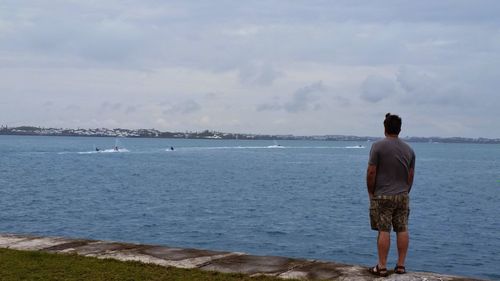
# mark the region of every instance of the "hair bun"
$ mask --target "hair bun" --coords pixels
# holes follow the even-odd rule
[[[390,116],[391,114],[392,113],[387,113],[385,116],[386,118]]]

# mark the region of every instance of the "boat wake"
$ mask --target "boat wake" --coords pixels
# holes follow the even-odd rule
[[[97,154],[106,153],[121,153],[130,152],[129,150],[124,148],[121,148],[117,150],[113,149],[109,149],[96,151],[90,151],[72,152],[67,152],[69,151],[64,152],[60,152],[57,154]]]
[[[131,152],[127,149],[123,148],[119,148],[118,150],[114,149],[108,149],[96,151],[90,151],[82,152],[78,152],[78,154],[91,154],[108,153],[116,153]]]
[[[353,149],[360,149],[365,148],[365,146],[359,145],[357,146],[347,146],[344,148]]]
[[[363,149],[367,147],[361,145],[357,146],[292,146],[272,145],[269,146],[231,146],[209,147],[190,147],[176,148],[179,150],[223,150],[236,149],[234,150],[241,149]]]
[[[267,148],[286,148],[284,146],[278,145],[269,145],[271,146],[267,146]]]

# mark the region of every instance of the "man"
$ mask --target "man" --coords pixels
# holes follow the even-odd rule
[[[388,113],[384,121],[385,138],[374,143],[371,148],[367,172],[367,187],[370,200],[370,220],[372,229],[378,231],[377,245],[378,253],[378,264],[370,269],[371,274],[384,277],[388,275],[386,264],[390,245],[390,232],[392,227],[397,235],[398,260],[394,272],[400,274],[406,273],[405,260],[409,242],[408,226],[409,206],[409,193],[413,184],[415,161],[415,154],[412,148],[398,137],[401,130],[402,121],[399,116]]]

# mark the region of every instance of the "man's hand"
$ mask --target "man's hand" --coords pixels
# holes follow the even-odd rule
[[[369,165],[367,169],[367,174],[366,178],[367,188],[370,200],[371,200],[374,194],[375,189],[376,171],[377,169],[375,165]]]
[[[408,192],[409,193],[413,184],[414,178],[414,169],[412,168],[410,168],[408,178],[409,189]]]

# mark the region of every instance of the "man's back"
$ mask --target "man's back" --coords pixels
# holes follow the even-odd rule
[[[415,154],[412,148],[403,141],[396,137],[387,137],[378,141],[373,144],[370,153],[369,165],[375,165],[377,169],[375,185],[375,195],[394,195],[409,192],[410,187],[410,183],[408,182],[410,170],[414,168],[415,164]]]

